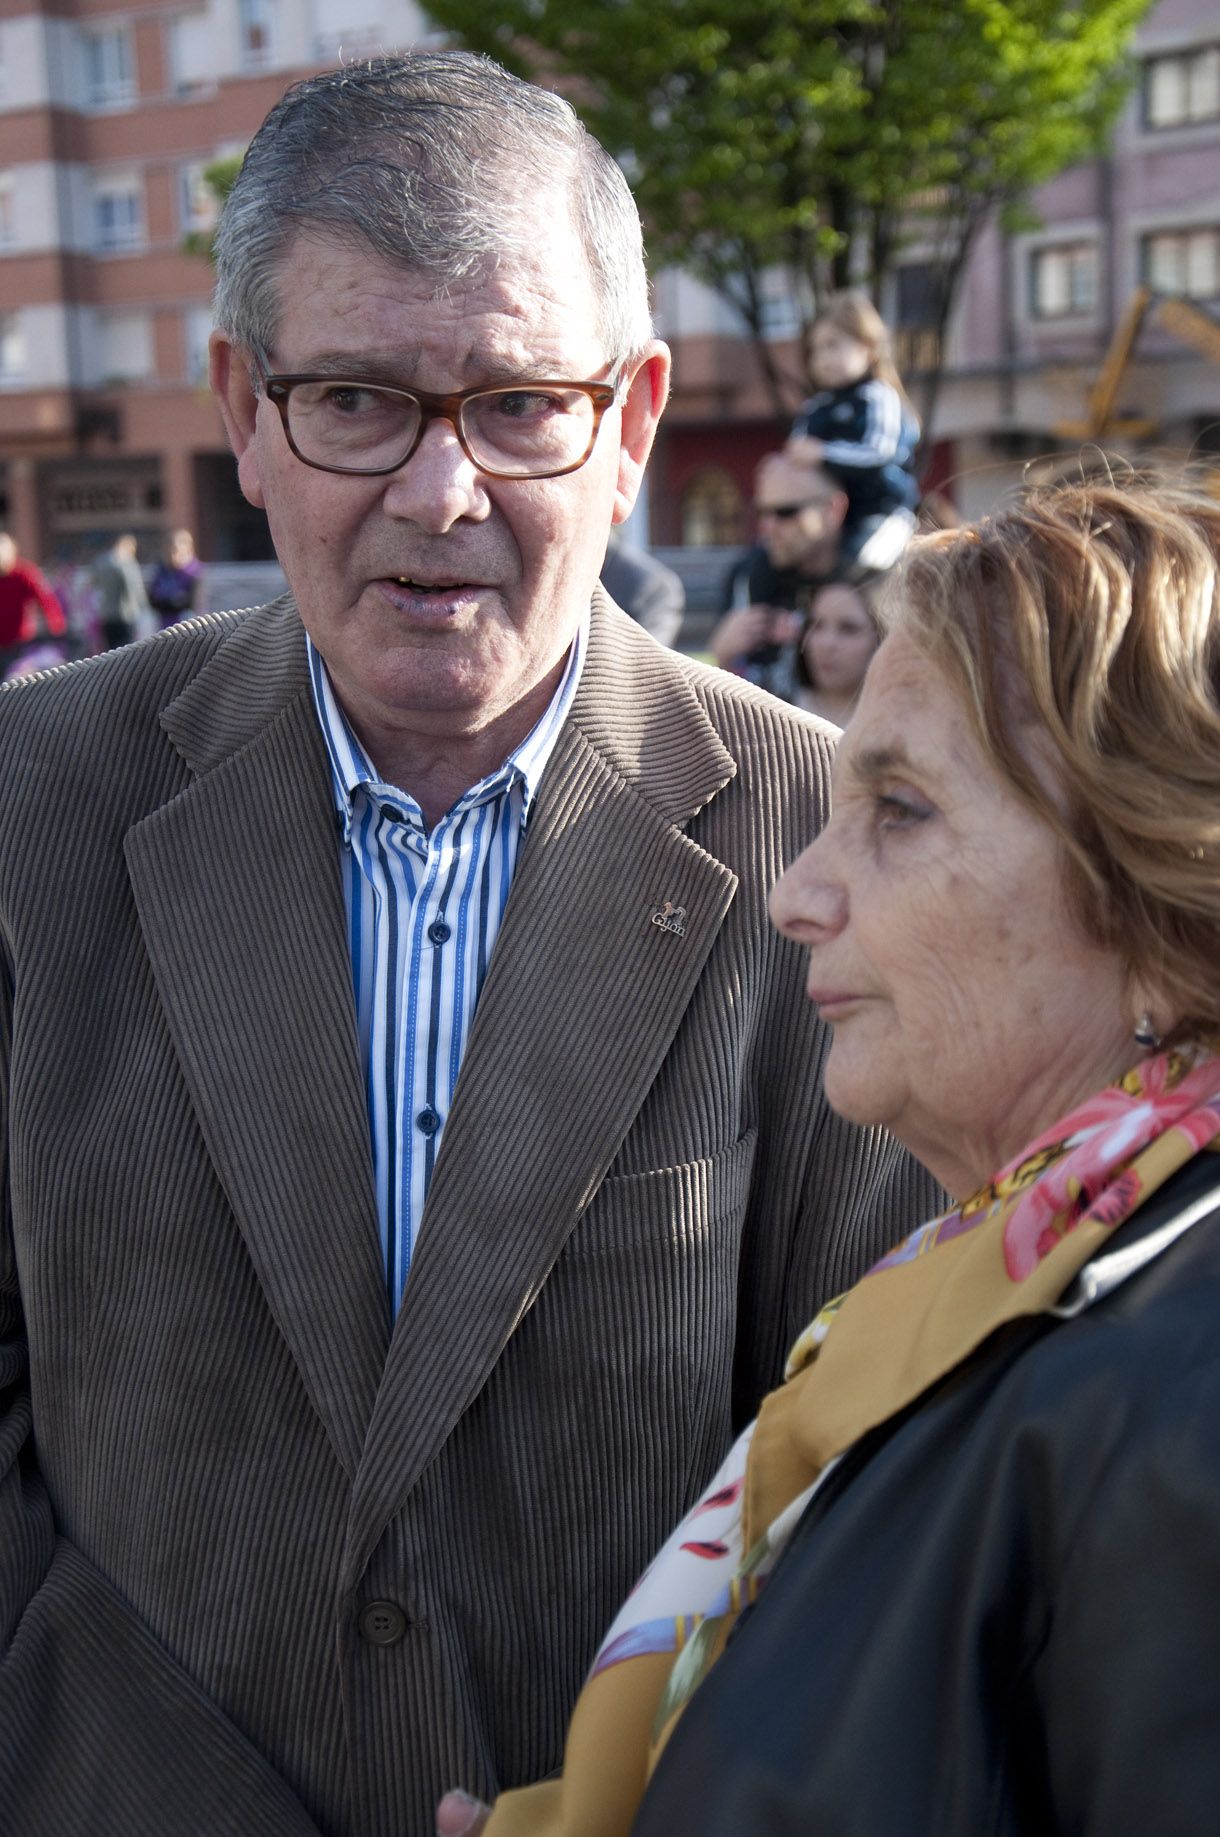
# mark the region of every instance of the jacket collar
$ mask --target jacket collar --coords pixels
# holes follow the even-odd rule
[[[244,615],[218,615],[218,622],[231,622],[232,628],[209,661],[161,713],[161,725],[186,762],[198,776],[207,773],[255,739],[294,701],[309,692],[303,628],[291,596],[287,594]]]
[[[599,587],[594,591],[588,653],[568,723],[572,730],[645,798],[663,821],[687,821],[736,775],[736,764],[704,712],[690,673],[675,676],[675,657],[628,619]],[[163,727],[193,771],[204,774],[249,743],[294,700],[310,694],[304,632],[290,594],[251,612],[231,633],[206,666],[162,712]]]
[[[696,669],[664,651],[598,594],[581,687],[541,783],[446,1127],[402,1307],[392,1332],[386,1306],[328,764],[309,691],[302,628],[290,601],[273,604],[239,621],[192,684],[162,711],[163,727],[197,775],[187,789],[128,833],[128,866],[150,960],[203,1132],[277,1323],[354,1489],[346,1575],[357,1577],[382,1531],[488,1379],[613,1160],[662,1064],[736,894],[736,874],[686,834],[686,826],[737,770],[700,703]]]

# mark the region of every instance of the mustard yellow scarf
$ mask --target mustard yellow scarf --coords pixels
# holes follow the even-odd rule
[[[1043,1134],[971,1199],[917,1230],[845,1295],[829,1303],[792,1348],[784,1386],[770,1395],[711,1483],[644,1574],[607,1634],[573,1714],[561,1777],[498,1798],[487,1837],[627,1837],[652,1768],[692,1692],[721,1653],[736,1617],[764,1585],[810,1497],[839,1455],[954,1369],[1003,1323],[1051,1309],[1120,1223],[1195,1154],[1220,1142],[1220,1058],[1166,1052],[1143,1063]]]

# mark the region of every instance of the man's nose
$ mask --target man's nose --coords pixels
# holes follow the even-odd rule
[[[438,416],[427,426],[414,453],[406,463],[387,478],[383,501],[387,514],[415,524],[429,534],[444,534],[462,518],[481,520],[491,508],[483,477],[463,450],[452,422]]]
[[[833,848],[825,831],[790,865],[772,890],[769,901],[770,916],[777,929],[784,935],[806,945],[824,941],[841,931],[847,920],[848,905],[845,887],[833,870]]]

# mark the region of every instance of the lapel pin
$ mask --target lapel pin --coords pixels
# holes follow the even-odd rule
[[[685,908],[675,905],[670,901],[666,900],[663,905],[652,913],[651,922],[654,926],[678,936],[684,936],[686,929],[684,921],[686,916]]]

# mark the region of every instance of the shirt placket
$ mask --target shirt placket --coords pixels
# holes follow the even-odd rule
[[[440,821],[426,841],[418,890],[409,917],[408,968],[401,1032],[403,1064],[400,1122],[403,1162],[400,1192],[400,1280],[396,1306],[409,1271],[413,1244],[428,1191],[452,1094],[437,1045],[442,1029],[452,1024],[451,1008],[457,946],[451,906],[460,867],[465,811],[461,804]]]

